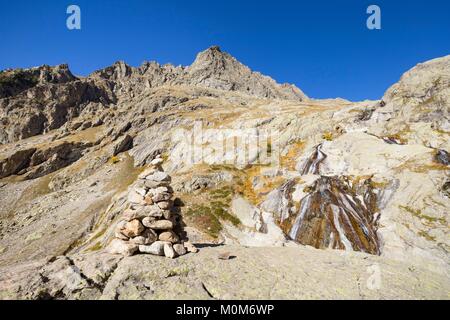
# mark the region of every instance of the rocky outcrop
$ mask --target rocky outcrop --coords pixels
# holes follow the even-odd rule
[[[60,141],[48,145],[44,145],[37,148],[24,149],[16,151],[6,155],[4,159],[0,160],[0,178],[7,177],[13,175],[22,175],[28,179],[34,179],[56,171],[69,165],[81,158],[84,150],[92,146],[92,143],[86,142]]]
[[[60,128],[69,121],[78,117],[83,111],[87,107],[92,103],[96,104],[95,112],[99,113],[116,100],[109,87],[109,84],[105,82],[101,83],[86,79],[88,80],[78,80],[59,84],[47,83],[33,87],[13,97],[0,99],[0,122],[2,125],[0,128],[0,143],[8,143],[20,140]]]
[[[450,78],[448,70],[450,69],[450,55],[420,64],[408,71],[401,77],[400,81],[387,90],[381,102],[374,112],[370,121],[372,132],[378,135],[390,135],[411,143],[424,144],[434,148],[449,149],[450,145],[448,137],[450,130],[450,107],[448,103],[450,96]]]
[[[61,65],[53,67],[44,65],[44,66],[29,69],[5,70],[0,72],[0,99],[14,96],[39,84],[49,84],[47,83],[60,84],[74,81],[77,79],[70,71],[67,65]]]

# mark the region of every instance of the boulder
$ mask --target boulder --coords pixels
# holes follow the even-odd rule
[[[166,173],[164,172],[158,171],[146,177],[146,180],[148,180],[156,182],[170,182],[171,180],[170,176]]]
[[[169,182],[167,181],[161,181],[145,180],[144,184],[146,188],[152,189],[160,187],[165,187],[169,186]]]
[[[113,146],[113,156],[115,156],[123,152],[127,151],[131,149],[133,145],[133,138],[129,135],[128,134],[124,136],[120,138],[119,138]]]
[[[176,257],[177,255],[174,249],[172,244],[170,243],[165,243],[163,248],[165,257],[172,259]]]
[[[161,241],[173,243],[177,243],[179,241],[179,237],[172,231],[167,231],[162,233],[161,233],[158,238]]]
[[[135,188],[134,191],[143,197],[145,197],[147,193],[146,189],[142,188]]]
[[[141,210],[137,209],[138,210],[129,209],[127,209],[123,212],[122,217],[123,219],[129,222],[130,221],[137,219],[140,220],[146,217],[147,217],[147,212],[146,214],[145,210]]]
[[[141,245],[137,248],[139,248],[139,252],[149,254],[160,256],[162,256],[166,253],[164,253],[164,249],[165,243],[160,241],[157,241],[152,244],[148,246],[149,245]]]
[[[155,158],[157,159],[152,160],[150,164],[154,166],[159,166],[163,164],[164,160],[160,158]]]
[[[168,220],[157,220],[159,221],[155,221],[149,222],[151,221],[145,221],[146,225],[146,227],[150,228],[154,230],[169,230],[173,229],[173,222]]]
[[[153,168],[148,168],[144,170],[138,177],[140,179],[146,179],[148,175],[149,176],[156,172],[157,171]]]
[[[177,255],[181,256],[186,254],[187,252],[187,251],[183,244],[175,244],[174,243],[173,248]]]
[[[168,210],[172,207],[172,203],[168,201],[162,201],[157,203],[158,207],[163,210]]]
[[[135,219],[127,223],[122,231],[122,233],[126,236],[130,238],[133,238],[138,236],[141,235],[144,230],[145,230],[144,227],[139,220]]]
[[[129,192],[128,197],[128,202],[132,203],[133,204],[145,205],[144,197],[140,194],[138,193],[134,190],[133,190]]]
[[[162,202],[166,202],[170,200],[172,196],[171,194],[167,193],[158,193],[152,197],[153,202],[157,203]]]
[[[110,244],[107,251],[112,254],[120,254],[124,256],[130,256],[134,254],[138,249],[138,246],[135,244],[129,243],[119,239],[114,239]]]

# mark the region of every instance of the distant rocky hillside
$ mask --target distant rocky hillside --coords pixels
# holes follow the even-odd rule
[[[184,67],[147,62],[136,68],[120,62],[82,78],[73,76],[66,65],[2,71],[0,75],[0,292],[0,298],[53,299],[74,299],[261,298],[426,298],[448,299],[450,290],[449,259],[450,165],[450,55],[423,63],[407,72],[379,101],[350,102],[342,99],[311,100],[296,86],[278,84],[270,78],[254,72],[216,46],[198,54],[192,66]],[[169,235],[176,239],[177,250],[184,254],[187,243],[193,242],[201,251],[169,260],[151,254],[162,254]],[[173,180],[162,188],[145,178],[156,162]],[[383,281],[379,288],[368,287],[369,270],[380,269]],[[165,227],[178,226],[187,234],[154,228],[154,217],[164,220]],[[146,250],[148,255],[128,256]]]
[[[73,76],[66,65],[53,67],[45,66],[29,69],[3,71],[0,75],[0,98],[8,98],[1,101],[0,121],[3,125],[0,129],[0,142],[5,143],[16,141],[59,128],[69,121],[79,116],[86,110],[96,109],[100,112],[111,104],[118,105],[120,99],[129,96],[133,97],[153,88],[178,85],[208,88],[242,93],[261,98],[286,99],[301,101],[308,99],[301,90],[292,85],[280,85],[270,78],[254,72],[217,47],[212,47],[198,55],[193,64],[188,67],[175,67],[171,65],[160,65],[155,62],[145,62],[140,68],[134,68],[122,62],[118,62],[111,66],[95,72],[87,78],[79,79]]]

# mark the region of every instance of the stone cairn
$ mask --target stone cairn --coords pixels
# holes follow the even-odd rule
[[[128,208],[122,213],[121,220],[117,226],[114,234],[115,238],[111,243],[109,249],[111,253],[130,256],[136,253],[149,254],[171,258],[184,255],[189,252],[195,253],[199,250],[186,239],[180,216],[173,204],[173,191],[170,186],[171,180],[170,176],[162,170],[161,166],[163,159],[159,156],[151,163],[152,167],[144,171],[139,177],[137,183],[128,194]]]

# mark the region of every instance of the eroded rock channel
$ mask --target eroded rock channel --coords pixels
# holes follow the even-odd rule
[[[377,236],[378,206],[378,199],[377,192],[370,178],[364,179],[355,179],[351,177],[324,176],[320,175],[320,164],[328,157],[322,150],[322,145],[318,145],[312,155],[305,162],[301,171],[302,175],[312,174],[320,176],[309,189],[307,195],[301,200],[299,208],[289,219],[288,223],[281,221],[285,226],[285,231],[291,239],[305,245],[309,245],[322,249],[326,248],[365,252],[377,255],[381,253],[379,240]]]

